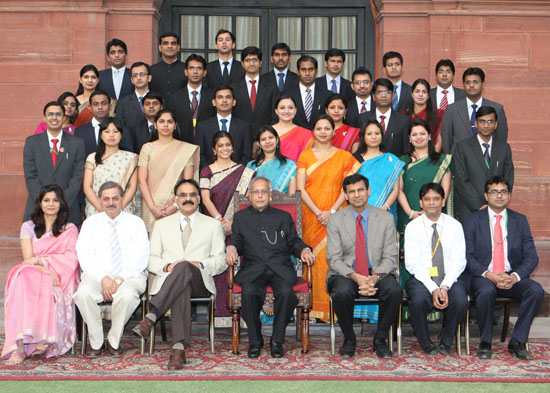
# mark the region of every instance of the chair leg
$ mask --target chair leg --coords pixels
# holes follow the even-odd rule
[[[82,341],[81,342],[81,355],[83,355],[84,356],[86,352],[87,338],[87,333],[86,324],[83,319],[82,321],[82,325],[81,336]]]
[[[329,297],[329,302],[330,312],[329,310],[330,316],[330,330],[331,350],[331,355],[335,355],[335,338],[334,313],[333,302],[331,297]]]
[[[457,327],[456,338],[456,347],[457,353],[460,357],[462,355],[461,346],[461,323],[459,323]]]
[[[302,313],[302,330],[303,328],[302,335],[302,354],[308,353],[309,351],[309,313],[310,311],[308,307],[304,307]]]
[[[302,315],[303,311],[303,307],[296,307],[296,340],[301,342],[302,338],[303,325]]]
[[[469,305],[466,312],[465,323],[465,350],[467,355],[470,355],[470,331],[469,326],[470,318],[469,320],[470,312],[470,307]],[[469,303],[470,302],[470,298],[468,298]]]
[[[391,350],[393,353],[393,325],[390,325],[389,330],[389,336],[388,340],[390,352]]]
[[[163,342],[167,342],[167,335],[165,322],[165,318],[166,317],[162,316],[159,322],[160,323],[162,339]]]
[[[215,340],[214,323],[215,301],[215,297],[213,296],[212,295],[210,299],[209,326],[210,349],[210,350],[213,355],[215,352]]]
[[[509,326],[510,310],[510,306],[508,303],[504,303],[504,322],[501,336],[500,341],[504,343],[506,339]]]
[[[151,327],[150,336],[149,341],[150,339],[149,346],[149,355],[151,355],[154,353],[155,335],[155,324]]]
[[[398,355],[401,355],[402,351],[402,306],[400,303],[399,308],[398,314],[397,331],[397,343]]]
[[[239,350],[240,338],[240,309],[238,308],[234,308],[231,310],[232,316],[232,352],[235,356],[240,354]]]

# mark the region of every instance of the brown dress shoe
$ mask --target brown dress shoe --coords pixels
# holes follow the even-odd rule
[[[152,321],[147,318],[145,318],[137,324],[132,330],[134,333],[144,339],[146,339],[149,337],[151,330],[153,326],[154,325]]]
[[[86,352],[86,357],[90,359],[98,358],[99,357],[104,353],[105,349],[105,345],[102,345],[99,349],[95,350],[97,349],[90,348],[90,350]]]
[[[181,370],[186,362],[186,359],[185,350],[172,349],[172,355],[171,353],[169,360],[167,368],[172,371],[175,370]]]
[[[116,358],[117,357],[122,357],[123,353],[122,352],[122,347],[119,343],[119,347],[117,349],[113,348],[108,340],[107,339],[106,345],[107,353],[108,351],[109,355]]]

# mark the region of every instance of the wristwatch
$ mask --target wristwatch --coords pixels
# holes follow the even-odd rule
[[[442,289],[446,289],[444,290],[449,291],[449,287],[445,285],[443,285],[439,288]]]
[[[204,269],[205,268],[204,264],[200,261],[198,261],[200,269]]]
[[[122,281],[118,278],[114,278],[116,279],[114,280],[117,285],[121,285]]]

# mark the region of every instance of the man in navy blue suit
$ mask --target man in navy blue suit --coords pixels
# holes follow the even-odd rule
[[[505,178],[495,175],[486,181],[485,196],[489,206],[469,216],[464,225],[464,232],[466,241],[467,269],[471,276],[471,292],[476,298],[476,306],[481,335],[481,341],[477,354],[477,358],[488,359],[493,355],[491,347],[494,303],[497,296],[514,298],[521,302],[518,317],[508,347],[510,353],[522,360],[530,360],[531,356],[526,346],[532,321],[539,311],[545,291],[540,284],[529,277],[538,264],[538,258],[528,222],[525,216],[507,208],[511,197],[510,186]]]
[[[131,81],[131,72],[125,65],[127,53],[127,46],[122,40],[115,38],[107,43],[106,50],[107,58],[111,68],[106,69],[99,72],[100,80],[99,85],[99,89],[106,91],[112,99],[119,99],[133,92],[134,91],[134,87]]]

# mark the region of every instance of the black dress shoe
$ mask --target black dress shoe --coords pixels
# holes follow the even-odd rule
[[[374,350],[377,356],[377,357],[385,359],[391,358],[393,355],[392,351],[389,348],[385,341],[386,340],[375,340],[374,343]]]
[[[427,347],[425,349],[423,346],[423,351],[428,355],[433,356],[437,355],[439,353],[438,348],[439,347],[432,343]]]
[[[255,358],[259,357],[261,353],[261,349],[263,348],[264,344],[263,336],[261,336],[258,344],[253,344],[249,346],[248,353],[248,357],[251,358]]]
[[[481,359],[490,359],[492,356],[492,352],[491,343],[485,342],[480,342],[480,343],[476,356]]]
[[[341,348],[340,349],[340,355],[343,357],[349,358],[353,358],[355,355],[355,342],[354,342],[350,340],[344,340],[344,342]]]
[[[521,360],[529,360],[533,359],[526,347],[526,343],[516,342],[512,344],[509,343],[508,348],[509,352],[514,356],[515,356]]]
[[[281,343],[276,342],[271,338],[270,342],[270,346],[271,356],[274,358],[280,358],[282,357],[284,352],[283,349],[283,344]]]
[[[100,357],[104,353],[105,349],[105,345],[103,344],[99,349],[95,349],[91,348],[89,349],[91,350],[87,351],[86,356],[88,359],[92,359]]]
[[[438,349],[439,349],[439,353],[444,355],[449,356],[451,351],[451,347],[446,345],[442,343],[440,343]]]

